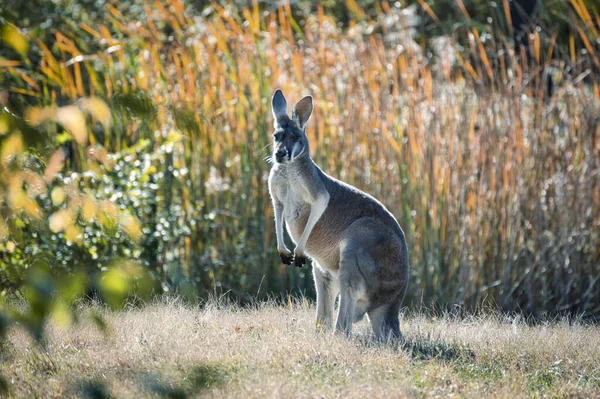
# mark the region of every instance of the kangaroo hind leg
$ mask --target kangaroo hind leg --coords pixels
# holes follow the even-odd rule
[[[397,303],[385,304],[379,306],[369,311],[368,316],[371,323],[375,340],[380,343],[397,342],[402,339],[399,322],[399,316],[400,300]]]
[[[321,267],[317,262],[313,260],[313,274],[315,282],[317,297],[317,305],[316,318],[315,322],[318,330],[319,329],[329,330],[332,326],[335,300],[339,292],[339,285],[336,277]]]
[[[360,319],[361,313],[364,314],[365,305],[364,300],[366,296],[366,289],[367,285],[364,276],[359,267],[360,257],[355,253],[351,251],[343,251],[341,255],[339,272],[340,300],[336,325],[336,331],[341,332],[348,336],[350,335],[353,322],[358,319]]]

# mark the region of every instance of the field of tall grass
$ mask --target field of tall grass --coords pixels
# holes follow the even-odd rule
[[[327,172],[377,197],[393,212],[406,234],[412,264],[407,306],[476,308],[481,306],[540,315],[564,312],[600,316],[600,51],[600,21],[597,11],[576,0],[562,3],[572,26],[567,47],[558,47],[556,31],[533,28],[527,48],[517,47],[497,27],[512,31],[510,18],[490,19],[490,25],[469,24],[471,17],[461,0],[455,1],[464,19],[445,35],[428,40],[418,36],[416,11],[382,1],[373,18],[349,0],[350,20],[343,28],[318,5],[299,25],[289,1],[276,8],[213,3],[200,14],[181,0],[160,0],[130,8],[113,1],[102,7],[103,23],[91,25],[75,19],[43,40],[13,24],[6,24],[1,33],[12,57],[0,59],[2,77],[0,127],[3,219],[0,224],[4,286],[15,293],[24,281],[38,281],[26,271],[41,262],[49,275],[57,269],[70,274],[104,272],[114,259],[126,260],[130,271],[142,267],[159,289],[193,296],[225,291],[239,300],[292,291],[313,295],[310,269],[293,270],[278,263],[273,217],[266,184],[272,125],[269,98],[280,87],[292,101],[310,93],[315,99],[315,111],[307,129],[315,162]],[[123,294],[127,271],[111,274],[105,292]],[[100,242],[100,228],[110,232],[110,240]],[[440,18],[421,1],[432,20]]]

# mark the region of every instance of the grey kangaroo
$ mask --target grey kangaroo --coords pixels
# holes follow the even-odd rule
[[[306,263],[306,256],[312,257],[317,296],[316,324],[327,330],[332,326],[336,296],[340,295],[335,331],[350,335],[353,322],[359,321],[367,313],[376,339],[380,341],[400,339],[399,310],[407,289],[409,274],[408,252],[403,231],[392,214],[375,198],[324,173],[310,158],[306,126],[313,109],[312,96],[303,97],[294,107],[291,119],[287,113],[286,100],[281,90],[277,90],[272,98],[272,110],[274,118],[273,151],[274,162],[270,174],[268,183],[274,209],[278,251],[282,262],[289,265],[293,262],[299,267]],[[284,220],[289,234],[296,245],[293,255],[284,243]]]

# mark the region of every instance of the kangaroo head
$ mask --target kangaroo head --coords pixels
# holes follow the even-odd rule
[[[307,96],[301,99],[294,107],[291,119],[287,113],[287,106],[285,98],[281,90],[277,89],[272,98],[272,110],[274,118],[274,126],[275,130],[273,134],[274,143],[273,147],[273,157],[277,163],[291,162],[309,154],[309,143],[305,131],[307,123],[313,109],[313,102],[311,96]]]

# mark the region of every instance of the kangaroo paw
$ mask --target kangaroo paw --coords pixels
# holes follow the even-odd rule
[[[294,262],[295,266],[300,267],[302,267],[307,261],[306,257],[303,255],[296,255],[294,258]]]
[[[279,252],[279,256],[282,263],[286,265],[291,265],[293,261],[293,257],[291,253]]]

